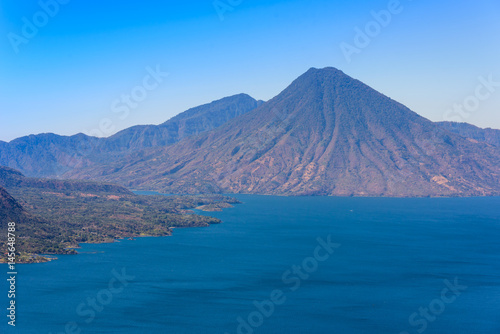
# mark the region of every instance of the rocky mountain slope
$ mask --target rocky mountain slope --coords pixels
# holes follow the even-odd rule
[[[201,193],[214,192],[293,195],[388,196],[475,196],[500,194],[500,151],[495,147],[468,139],[446,130],[335,68],[310,69],[275,98],[211,131],[181,141],[169,147],[135,152],[110,164],[72,170],[67,177],[110,181],[138,189],[158,190],[168,193]]]

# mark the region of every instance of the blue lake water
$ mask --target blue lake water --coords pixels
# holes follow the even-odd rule
[[[84,245],[77,256],[62,256],[50,263],[18,266],[17,289],[17,320],[15,330],[6,325],[7,285],[5,279],[0,283],[1,333],[324,333],[412,333],[500,333],[500,198],[436,199],[345,198],[236,196],[245,203],[212,215],[222,219],[224,223],[206,228],[176,229],[172,237],[128,240],[112,244]],[[6,274],[6,264],[0,270]]]

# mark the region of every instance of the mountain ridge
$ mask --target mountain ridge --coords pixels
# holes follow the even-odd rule
[[[58,177],[74,169],[105,163],[111,160],[117,159],[131,150],[139,150],[151,147],[170,145],[186,137],[198,134],[223,124],[230,119],[243,114],[255,108],[264,102],[254,99],[246,94],[238,94],[195,107],[173,117],[160,125],[141,125],[128,128],[106,138],[91,137],[81,133],[71,136],[62,136],[50,133],[20,137],[9,142],[0,142],[0,164],[17,169],[30,176],[37,177]]]
[[[495,146],[500,147],[500,130],[491,128],[481,128],[474,125],[468,123],[450,122],[437,122],[438,125],[449,131],[460,135],[463,137],[471,139],[480,142],[486,143]]]

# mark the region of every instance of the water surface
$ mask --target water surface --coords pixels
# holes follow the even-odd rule
[[[420,333],[500,333],[500,198],[430,199],[345,198],[236,196],[245,203],[219,213],[209,213],[225,222],[208,228],[176,229],[172,237],[125,240],[113,244],[83,245],[78,256],[62,256],[50,263],[18,266],[17,325],[14,332],[6,324],[5,314],[0,327],[2,333],[308,333]],[[318,239],[327,240],[339,245],[331,255],[324,251],[317,253]],[[122,290],[119,281],[112,281],[113,294],[109,285],[118,272],[130,276]],[[279,305],[265,301],[281,290]],[[458,284],[455,293],[442,293],[450,285]],[[0,291],[7,291],[6,281],[1,280]],[[98,302],[91,318],[93,299]],[[304,264],[308,270],[293,271]],[[0,300],[6,306],[6,292]],[[318,254],[323,261],[312,260]],[[6,272],[6,265],[1,265],[0,270]]]

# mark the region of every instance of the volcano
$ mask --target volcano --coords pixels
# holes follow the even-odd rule
[[[500,151],[497,147],[465,138],[449,131],[412,111],[408,108],[334,68],[316,69],[312,67],[275,98],[213,130],[188,138],[168,147],[142,150],[107,165],[73,171],[65,176],[114,182],[136,189],[156,190],[166,193],[239,193],[285,195],[382,196],[410,197],[431,196],[484,196],[500,194]]]

